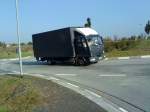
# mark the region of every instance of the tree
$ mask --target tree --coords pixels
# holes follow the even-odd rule
[[[21,45],[22,46],[24,46],[26,44],[22,42]]]
[[[134,35],[130,37],[129,40],[136,40],[137,37]]]
[[[91,19],[89,18],[87,18],[87,24],[86,22],[84,26],[87,27],[91,27]]]
[[[6,48],[4,47],[6,47],[6,43],[0,41],[0,47]]]
[[[32,45],[32,42],[29,42],[26,44],[31,45]]]
[[[150,22],[149,19],[145,27],[145,31],[149,36],[150,32]]]

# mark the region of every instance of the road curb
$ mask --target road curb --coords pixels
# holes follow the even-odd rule
[[[117,57],[107,58],[107,57],[103,59],[106,60],[123,60],[136,59],[146,59],[150,58],[150,55],[145,55],[141,56],[133,56],[121,57]]]
[[[69,89],[73,90],[75,92],[80,94],[81,95],[82,95],[88,99],[92,101],[96,104],[100,106],[102,108],[109,112],[125,112],[121,110],[125,110],[127,112],[128,112],[128,111],[121,107],[120,107],[117,105],[111,102],[103,97],[92,91],[88,89],[81,87],[77,85],[63,80],[54,76],[48,76],[40,74],[36,74],[24,73],[24,75],[32,76],[37,77],[44,79],[49,80],[53,82]],[[19,72],[17,71],[13,71],[9,73],[6,74],[19,74]]]
[[[63,80],[55,77],[53,76],[47,76],[40,74],[31,74],[25,73],[25,75],[34,76],[42,78],[47,80],[51,80],[51,81],[64,87],[68,87],[67,88],[72,90],[84,96],[98,105],[109,112],[122,112],[124,111],[120,110],[120,108],[123,109],[122,107],[119,107],[115,104],[114,104],[101,96],[96,93],[92,91],[81,87],[77,85]],[[128,112],[127,109],[126,112]]]
[[[63,80],[55,77],[53,76],[48,76],[40,74],[36,74],[24,73],[24,75],[32,76],[34,77],[38,77],[44,79],[49,80],[53,82],[69,89],[70,89],[79,94],[82,95],[88,99],[94,102],[94,103],[98,105],[102,108],[109,112],[125,112],[119,109],[122,107],[119,107],[115,104],[112,103],[106,99],[92,91],[81,87],[77,85]],[[17,71],[13,71],[9,73],[7,74],[19,74],[19,72]],[[127,110],[126,112],[128,112]]]

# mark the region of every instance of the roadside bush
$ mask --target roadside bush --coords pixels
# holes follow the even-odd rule
[[[106,52],[110,52],[114,50],[126,51],[127,50],[136,48],[136,46],[143,40],[129,40],[121,39],[123,40],[113,41],[104,41],[105,51]]]
[[[105,52],[110,52],[115,49],[114,42],[112,41],[104,41],[104,48]]]
[[[147,39],[150,40],[150,36],[148,36]]]

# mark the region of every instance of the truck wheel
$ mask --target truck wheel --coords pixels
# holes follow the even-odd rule
[[[90,62],[88,58],[85,58],[85,66],[87,66],[91,63]]]
[[[85,58],[77,57],[79,58],[75,58],[74,63],[74,64],[78,66],[82,66],[87,65],[86,59]]]
[[[78,61],[78,64],[81,66],[85,65],[85,63],[84,59],[80,58]]]

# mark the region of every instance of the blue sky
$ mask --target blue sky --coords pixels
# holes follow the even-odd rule
[[[119,37],[129,36],[144,33],[144,26],[150,17],[150,12],[149,14],[150,9],[149,4],[150,6],[150,0],[19,0],[19,16],[20,20],[21,40],[24,42],[31,41],[32,34],[40,32],[45,31],[51,30],[63,27],[74,26],[80,26],[84,25],[87,17],[91,18],[94,29],[100,33],[103,37],[109,36],[113,36],[115,35]],[[1,0],[0,3],[0,41],[11,42],[17,42],[16,32],[15,9],[15,0]]]

